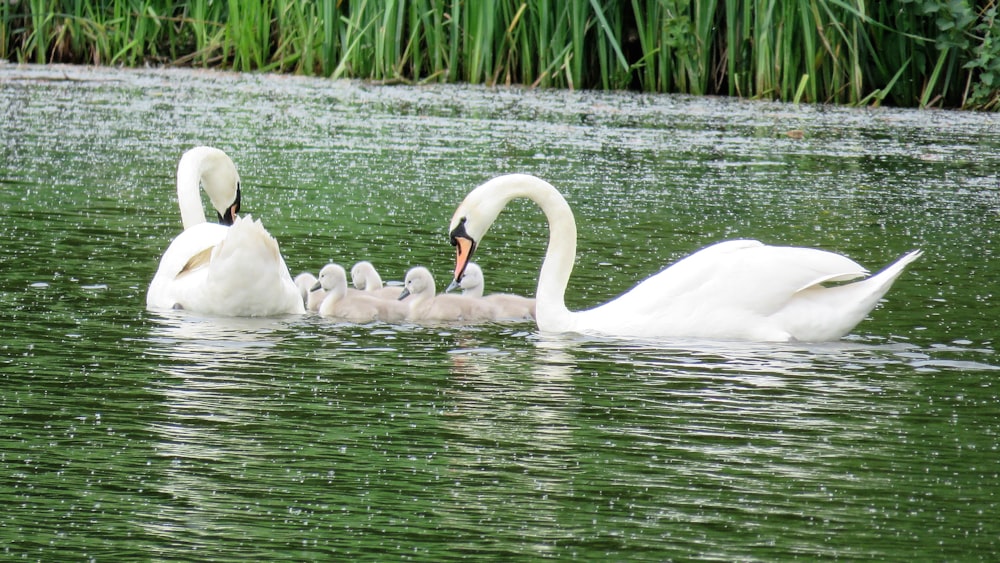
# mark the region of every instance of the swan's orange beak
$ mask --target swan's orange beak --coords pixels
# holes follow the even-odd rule
[[[459,284],[463,274],[475,250],[476,246],[475,240],[465,232],[464,223],[464,219],[451,233],[450,237],[452,245],[456,247],[456,264],[454,274],[454,283]]]
[[[459,283],[470,260],[475,246],[474,241],[467,238],[456,238],[456,246],[457,252],[456,261],[454,276],[455,283]]]

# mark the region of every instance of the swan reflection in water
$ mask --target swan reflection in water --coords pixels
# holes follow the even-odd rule
[[[450,353],[451,375],[447,387],[450,408],[446,422],[451,436],[442,455],[446,458],[452,480],[446,493],[460,509],[447,512],[448,525],[461,529],[471,522],[489,522],[496,519],[496,511],[516,521],[534,523],[530,536],[517,535],[517,542],[532,542],[531,553],[550,552],[565,535],[560,529],[560,516],[566,498],[573,496],[581,454],[577,432],[582,399],[575,388],[573,363],[556,358],[560,350],[523,348],[525,333],[510,335],[516,344],[510,348],[501,349],[484,346],[484,338],[473,334],[458,337]],[[491,529],[490,535],[521,534],[515,529]]]
[[[913,346],[894,344],[879,346],[848,342],[813,345],[784,345],[699,341],[683,342],[672,348],[633,340],[533,334],[525,336],[534,351],[455,353],[453,361],[457,445],[449,450],[454,463],[470,482],[480,483],[484,471],[494,479],[488,490],[456,487],[453,495],[467,495],[470,506],[523,503],[526,517],[564,521],[566,506],[581,505],[592,511],[609,511],[639,522],[666,518],[681,522],[704,521],[726,527],[737,513],[755,512],[764,520],[787,511],[790,518],[802,505],[786,503],[789,494],[828,489],[852,498],[865,498],[872,490],[891,490],[893,475],[882,470],[894,457],[906,422],[899,418],[907,409],[908,381],[888,375],[895,371],[912,372],[908,365]],[[863,527],[867,514],[817,506],[817,517]],[[511,490],[529,494],[524,498],[511,498]],[[615,506],[616,500],[628,501],[628,506]],[[521,352],[531,359],[511,357]],[[527,363],[528,373],[517,371]]]
[[[166,311],[150,317],[152,324],[146,354],[162,358],[157,364],[160,376],[151,380],[152,389],[162,397],[158,415],[150,424],[150,432],[159,438],[153,445],[161,469],[158,480],[149,486],[170,501],[157,504],[158,511],[140,523],[151,533],[170,539],[168,544],[179,550],[187,550],[193,545],[230,534],[231,507],[248,499],[245,489],[260,490],[267,485],[249,481],[260,465],[280,457],[282,451],[252,429],[281,406],[274,401],[280,384],[271,380],[272,367],[280,360],[282,343],[289,335],[288,322],[280,319],[236,318],[204,318],[182,311]]]
[[[160,311],[150,317],[154,325],[149,337],[150,345],[148,353],[191,362],[191,367],[197,369],[210,369],[226,366],[251,364],[273,357],[275,348],[291,334],[289,320],[295,318],[223,317],[204,317],[184,311]]]

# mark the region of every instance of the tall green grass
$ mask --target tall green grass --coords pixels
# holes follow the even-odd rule
[[[14,2],[0,0],[0,57],[15,61],[137,65],[148,64],[192,65],[248,71],[273,71],[396,82],[442,81],[566,88],[630,89],[782,99],[788,101],[1000,109],[1000,26],[994,25],[1000,0],[632,0],[287,0],[22,0]]]

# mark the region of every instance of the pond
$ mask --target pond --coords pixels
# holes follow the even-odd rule
[[[431,85],[395,86],[297,77],[203,71],[0,65],[0,350],[0,554],[9,559],[118,561],[573,559],[582,560],[994,560],[1000,550],[1000,442],[997,232],[1000,222],[1000,118],[990,114],[793,105],[711,98]],[[443,287],[455,258],[446,233],[453,210],[470,189],[495,175],[527,171],[563,190],[576,215],[581,240],[566,302],[573,310],[604,302],[689,252],[727,237],[820,248],[846,254],[874,271],[915,247],[925,250],[867,319],[841,341],[821,344],[760,344],[689,340],[656,342],[540,334],[532,323],[470,326],[352,325],[310,315],[272,319],[228,319],[145,311],[145,293],[164,248],[181,229],[174,187],[177,160],[188,147],[214,145],[231,154],[243,178],[243,211],[261,219],[278,241],[292,274],[368,259],[391,281],[416,264],[429,267]],[[490,290],[532,295],[546,239],[544,218],[535,206],[515,201],[500,217],[476,255]]]

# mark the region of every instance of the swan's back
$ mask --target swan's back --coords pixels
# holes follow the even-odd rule
[[[211,315],[228,316],[267,316],[302,313],[304,309],[300,292],[291,279],[275,240],[268,234],[261,223],[248,216],[236,220],[231,228],[202,222],[180,234],[166,251],[147,295],[147,306],[151,308],[168,308],[189,310]],[[214,241],[214,245],[198,250],[203,244]]]
[[[919,256],[919,252],[908,255],[895,264],[892,271],[866,280],[844,283],[867,275],[867,270],[849,258],[830,252],[809,248],[768,246],[756,241],[725,241],[695,253],[642,282],[633,289],[607,304],[573,315],[581,332],[596,332],[645,337],[695,337],[768,341],[822,341],[840,338],[854,328],[874,306],[907,264]],[[828,283],[842,283],[826,288]]]

